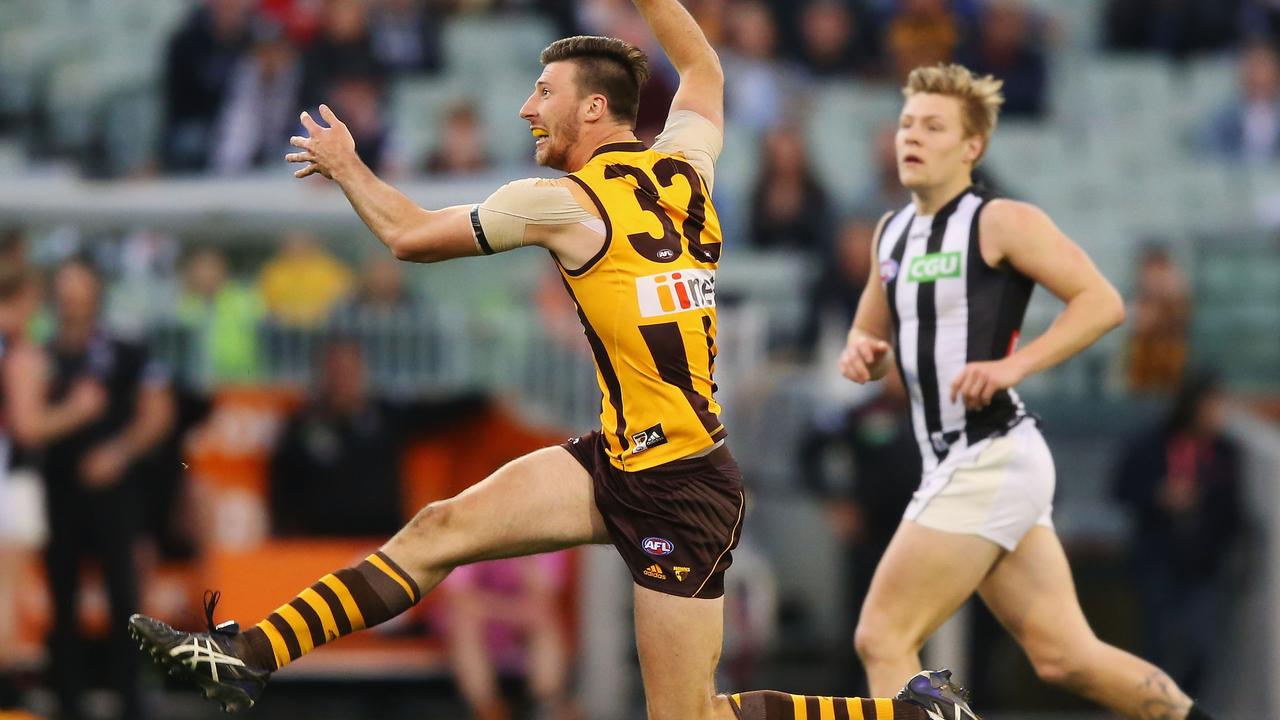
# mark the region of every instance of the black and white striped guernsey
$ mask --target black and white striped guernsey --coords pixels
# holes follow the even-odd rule
[[[878,239],[879,267],[893,321],[897,361],[911,399],[913,424],[926,472],[937,466],[952,452],[1009,429],[1028,413],[1015,390],[998,392],[989,406],[979,411],[967,411],[962,401],[950,402],[950,385],[967,363],[1000,359],[1013,352],[1035,282],[1011,267],[991,268],[982,258],[979,243],[979,217],[989,198],[976,188],[968,188],[931,217],[918,215],[912,203],[890,217]]]

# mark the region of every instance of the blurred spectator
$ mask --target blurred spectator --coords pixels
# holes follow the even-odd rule
[[[205,0],[169,42],[165,59],[165,127],[163,135],[162,156],[166,168],[175,171],[200,171],[208,166],[213,137],[214,125],[228,88],[233,71],[248,44],[248,29],[252,0]]]
[[[408,442],[434,429],[446,427],[483,408],[486,402],[475,395],[435,402],[396,403],[370,395],[364,358],[357,342],[339,339],[323,350],[314,397],[287,421],[273,455],[270,468],[272,525],[276,536],[390,536],[403,525],[401,458]]]
[[[1126,377],[1130,391],[1171,391],[1177,388],[1183,377],[1188,353],[1188,339],[1192,301],[1186,277],[1176,265],[1164,246],[1153,245],[1145,249],[1139,264],[1135,295],[1130,313],[1132,333],[1128,342]]]
[[[990,0],[983,9],[974,46],[963,57],[964,63],[976,73],[993,75],[1004,82],[1002,91],[1006,100],[1000,111],[1003,117],[1022,117],[1038,119],[1043,117],[1045,110],[1048,73],[1044,33],[1036,26],[1037,20],[1026,6],[1024,0]]]
[[[402,263],[385,254],[371,254],[366,259],[361,271],[359,289],[353,297],[339,305],[334,311],[330,321],[344,329],[367,328],[370,324],[398,320],[410,320],[417,315],[418,304],[412,293],[405,287]]]
[[[17,227],[0,229],[0,267],[11,269],[23,268],[27,266],[29,250],[24,231]]]
[[[761,249],[785,249],[816,252],[824,245],[832,229],[831,207],[827,192],[819,182],[810,162],[805,140],[799,129],[793,126],[780,126],[766,133],[763,144],[764,156],[752,195],[750,237],[752,246]]]
[[[569,695],[570,651],[560,599],[568,581],[568,553],[559,552],[466,565],[456,569],[443,584],[447,600],[446,634],[452,667],[461,693],[476,720],[507,720],[513,716],[499,689],[499,673],[526,677],[535,708],[531,717],[537,720],[572,720],[580,716]]]
[[[1239,97],[1218,112],[1201,132],[1200,145],[1207,152],[1225,159],[1258,163],[1268,163],[1280,156],[1280,60],[1274,47],[1264,43],[1249,45],[1241,56]]]
[[[711,45],[718,47],[727,42],[727,24],[730,4],[731,0],[690,0],[686,5]]]
[[[375,58],[393,74],[408,73],[437,72],[443,64],[441,30],[443,18],[438,15],[438,4],[424,0],[380,0],[373,5],[370,23],[371,40]]]
[[[887,48],[896,77],[903,81],[914,68],[952,61],[964,38],[959,20],[952,11],[950,0],[901,0],[899,11],[890,21],[885,31]]]
[[[369,27],[368,3],[363,0],[325,0],[321,15],[322,25],[318,34],[312,41],[304,56],[304,76],[300,104],[306,108],[313,108],[324,102],[336,106],[335,87],[341,83],[356,80],[371,84],[380,91],[381,83],[386,78],[386,69],[374,53]],[[358,148],[360,139],[357,135]]]
[[[297,100],[302,78],[300,62],[281,25],[261,19],[253,25],[253,44],[250,52],[236,66],[216,126],[212,159],[213,168],[220,174],[234,174],[271,163],[280,163],[289,146],[288,139],[297,123],[298,104]]]
[[[44,407],[43,381],[48,359],[39,347],[29,340],[26,329],[40,302],[39,276],[24,264],[0,262],[0,717],[7,717],[4,710],[18,707],[18,687],[13,681],[22,660],[20,607],[27,568],[45,540],[38,475],[32,471],[33,451],[50,425],[60,421],[81,422],[100,413],[105,402],[96,387],[78,394],[74,401],[51,408]],[[15,233],[0,241],[0,256],[7,260],[18,255],[10,241],[21,236]]]
[[[1219,656],[1228,600],[1224,590],[1235,585],[1227,573],[1230,559],[1243,532],[1241,449],[1223,432],[1226,399],[1212,377],[1196,377],[1181,388],[1164,423],[1128,442],[1113,480],[1116,497],[1128,507],[1134,520],[1133,569],[1142,603],[1143,657],[1159,664],[1189,695],[1198,695],[1213,658]]]
[[[259,12],[263,17],[271,19],[286,28],[287,34],[297,47],[307,47],[318,33],[322,24],[322,17],[326,0],[259,0]]]
[[[479,116],[475,106],[467,101],[449,108],[436,149],[431,154],[427,161],[427,172],[435,174],[464,174],[482,171],[491,168],[491,160],[488,155]]]
[[[876,224],[876,220],[856,218],[845,223],[836,236],[832,245],[825,248],[817,278],[808,290],[808,310],[798,341],[799,349],[809,357],[815,348],[824,327],[831,326],[840,328],[841,337],[851,325],[862,292],[868,281],[871,265],[871,250]]]
[[[727,118],[732,122],[754,131],[764,131],[780,123],[785,117],[798,81],[793,70],[777,57],[778,31],[768,8],[758,0],[738,0],[731,6],[729,44],[721,54],[725,75],[725,105]]]
[[[147,557],[153,561],[193,561],[199,556],[200,535],[196,515],[208,509],[196,507],[189,474],[185,460],[186,445],[190,433],[208,418],[213,408],[211,397],[175,380],[172,385],[174,421],[155,448],[139,461],[138,475],[141,479],[145,510],[140,530],[147,543]]]
[[[830,78],[849,78],[856,74],[877,75],[879,61],[878,36],[871,24],[869,14],[856,11],[860,6],[850,4],[844,0],[810,0],[801,11],[799,24],[800,40],[798,47],[801,59],[809,73],[817,77]]]
[[[868,178],[866,187],[861,191],[853,204],[855,212],[860,215],[879,218],[885,213],[902,207],[912,200],[911,193],[900,183],[896,143],[898,124],[896,120],[882,124],[876,131],[872,139],[873,155],[873,168]]]
[[[540,275],[531,299],[545,331],[556,343],[559,348],[588,357],[591,350],[586,340],[575,302],[564,291],[562,275],[554,268],[548,267]]]
[[[332,84],[329,94],[329,104],[353,135],[358,155],[364,163],[376,172],[388,166],[391,145],[387,127],[384,123],[383,92],[381,84],[372,78],[351,76],[341,79]]]
[[[327,319],[335,306],[350,294],[353,284],[353,277],[348,267],[324,249],[314,237],[304,232],[292,232],[283,237],[280,252],[261,267],[258,285],[268,313],[279,323],[289,326],[314,327]]]
[[[174,412],[165,372],[149,359],[145,348],[110,337],[98,325],[102,283],[94,267],[74,258],[58,268],[54,288],[59,330],[50,345],[52,360],[50,401],[62,403],[88,380],[100,384],[106,393],[106,410],[98,418],[79,423],[44,447],[43,460],[50,538],[45,554],[54,611],[54,624],[50,642],[53,679],[62,718],[82,718],[81,700],[86,685],[83,640],[79,627],[79,604],[82,561],[91,555],[100,561],[109,597],[110,661],[113,688],[121,695],[122,718],[145,718],[137,684],[139,656],[127,633],[127,618],[140,607],[134,549],[144,507],[137,463],[171,430]]]
[[[374,253],[367,256],[361,271],[359,287],[354,296],[338,305],[329,319],[330,330],[348,337],[356,338],[365,351],[370,375],[377,379],[402,377],[404,369],[401,360],[406,335],[413,336],[423,327],[428,308],[404,285],[404,264],[386,254]],[[420,357],[420,362],[431,363],[427,357]]]
[[[887,547],[920,480],[920,456],[911,421],[906,390],[896,369],[886,375],[880,384],[880,393],[865,403],[817,420],[799,447],[799,473],[823,504],[829,521],[843,551],[840,571],[843,581],[842,615],[847,625],[841,629],[844,677],[859,678],[865,677],[853,648],[854,625],[877,563]],[[837,464],[851,469],[851,476],[837,479],[828,468]],[[833,462],[835,452],[845,463]]]
[[[196,366],[202,379],[216,382],[252,380],[258,376],[257,326],[264,314],[263,302],[254,290],[230,279],[225,254],[213,247],[204,247],[191,252],[183,270],[183,289],[176,308],[176,318],[191,335],[198,358]]]
[[[1104,19],[1105,46],[1112,50],[1158,50],[1179,58],[1189,53],[1225,49],[1237,43],[1240,27],[1246,27],[1257,31],[1266,27],[1267,12],[1263,9],[1267,3],[1248,0],[1179,0],[1173,3],[1166,0],[1108,0]],[[1242,7],[1247,14],[1248,24],[1241,23]]]

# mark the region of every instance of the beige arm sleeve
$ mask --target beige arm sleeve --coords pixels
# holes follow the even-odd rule
[[[532,225],[565,225],[579,223],[592,227],[597,224],[602,225],[601,221],[582,207],[568,189],[551,180],[530,178],[511,182],[501,187],[482,203],[475,206],[470,214],[478,248],[485,254],[508,251],[524,245],[526,228]]]
[[[690,110],[679,110],[671,113],[664,129],[657,137],[652,147],[653,150],[666,153],[681,153],[702,177],[710,193],[714,182],[714,166],[723,148],[723,133],[713,123],[697,113]]]

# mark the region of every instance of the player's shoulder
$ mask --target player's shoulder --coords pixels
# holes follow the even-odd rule
[[[539,177],[531,177],[518,179],[510,181],[501,186],[498,191],[544,190],[560,188],[567,188],[574,185],[569,175],[551,178]]]
[[[1052,223],[1046,212],[1032,203],[1008,198],[993,198],[984,203],[980,218],[980,230],[984,233],[1024,233]]]
[[[891,210],[884,213],[877,222],[872,237],[872,241],[873,253],[878,247],[881,239],[885,231],[889,224],[899,211],[893,211]]]

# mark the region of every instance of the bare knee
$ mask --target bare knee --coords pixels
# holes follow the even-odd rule
[[[456,513],[448,500],[433,502],[420,509],[410,521],[385,546],[385,551],[403,564],[408,564],[426,570],[450,569],[457,563],[451,563],[444,553],[449,544],[447,539],[457,523]]]
[[[1089,659],[1092,655],[1088,642],[1079,642],[1073,643],[1063,639],[1050,639],[1025,643],[1024,647],[1038,677],[1044,682],[1072,691],[1081,691],[1088,686],[1088,671]]]
[[[895,627],[886,619],[864,613],[859,620],[854,637],[854,648],[864,664],[871,665],[881,662],[891,661],[918,653],[923,643],[920,639],[912,638],[910,633]]]

